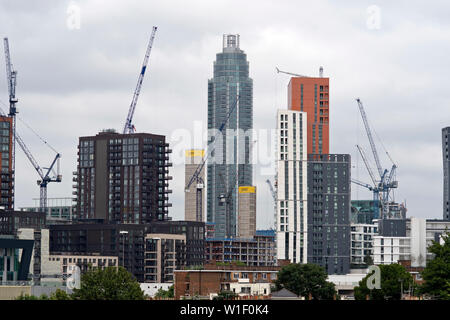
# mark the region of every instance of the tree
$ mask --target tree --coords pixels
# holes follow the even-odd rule
[[[401,264],[391,264],[389,265],[379,265],[381,276],[381,289],[374,289],[370,290],[367,286],[367,280],[373,274],[369,274],[360,281],[358,286],[354,288],[355,300],[365,300],[368,295],[371,300],[401,300],[402,285],[404,289],[409,287],[409,285],[415,286],[412,276]]]
[[[144,293],[141,289],[139,284],[133,276],[132,274],[122,267],[108,267],[103,270],[99,269],[90,270],[81,276],[81,285],[80,289],[73,289],[72,299],[80,300],[144,300]]]
[[[155,295],[155,298],[174,298],[174,285],[171,286],[167,289],[169,290],[165,290],[161,288],[160,288]]]
[[[428,249],[434,256],[432,260],[428,261],[427,265],[422,272],[422,277],[424,281],[423,285],[419,289],[420,293],[429,295],[436,299],[443,300],[450,300],[450,233],[446,232],[443,236],[443,244],[433,241],[433,244]]]
[[[64,291],[58,288],[57,290],[50,295],[49,299],[52,300],[70,300],[72,299],[71,295],[70,295]]]
[[[231,291],[224,290],[219,293],[217,293],[219,294],[212,299],[216,300],[231,300],[237,297],[237,294],[235,292]]]
[[[328,275],[322,267],[314,264],[291,264],[284,266],[278,273],[277,281],[275,282],[276,290],[280,290],[283,287],[293,292],[299,296],[302,296],[307,298],[311,295],[311,299],[326,300],[331,300],[335,298],[337,294],[334,284],[330,282],[327,282]]]

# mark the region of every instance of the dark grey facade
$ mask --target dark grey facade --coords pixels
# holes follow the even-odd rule
[[[449,221],[450,221],[450,166],[449,147],[450,131],[450,127],[442,128],[442,141],[443,163],[443,170],[444,182],[443,193],[444,191],[443,198],[443,219]]]
[[[351,159],[349,154],[308,154],[308,161],[308,246],[308,263],[313,263],[322,266],[328,274],[348,274],[350,269],[351,237],[350,223],[351,197]]]
[[[200,222],[186,221],[174,221],[154,222],[151,224],[106,224],[101,220],[86,220],[79,223],[74,223],[71,225],[50,225],[50,254],[74,254],[87,255],[95,253],[104,256],[117,256],[119,261],[118,265],[123,266],[136,277],[137,281],[145,283],[145,236],[150,233],[183,234],[186,236],[186,245],[185,258],[187,266],[194,266],[203,265],[205,236],[204,223]]]
[[[0,235],[11,235],[16,236],[18,228],[32,228],[38,230],[45,228],[46,224],[46,214],[42,212],[31,212],[2,210],[0,210]]]
[[[239,35],[224,35],[223,46],[223,51],[217,54],[214,64],[214,77],[208,81],[208,128],[213,138],[226,119],[227,115],[233,107],[239,94],[239,100],[222,133],[221,139],[216,141],[214,155],[208,159],[207,170],[207,221],[215,224],[215,237],[237,236],[237,194],[238,186],[252,186],[252,176],[251,154],[253,119],[253,81],[249,76],[249,63],[244,52],[239,48]],[[219,205],[219,196],[232,192],[230,204],[230,217],[226,217],[226,205]]]
[[[117,256],[119,261],[118,265],[124,267],[136,277],[137,281],[144,282],[144,269],[145,235],[150,226],[146,225],[126,224],[105,224],[94,221],[91,223],[75,223],[71,225],[50,225],[50,254],[76,254],[83,255],[98,254],[104,256]],[[120,233],[125,231],[128,233]]]
[[[379,234],[380,236],[391,237],[406,237],[406,218],[404,219],[382,219],[378,220],[378,226]]]
[[[129,134],[125,135],[110,131],[106,131],[90,137],[83,137],[79,138],[78,155],[78,164],[74,179],[76,183],[74,193],[77,197],[77,204],[75,218],[82,219],[102,219],[109,223],[119,223],[136,224],[168,220],[168,209],[171,205],[168,201],[168,194],[172,192],[168,189],[169,171],[169,156],[170,150],[164,136],[144,133]]]

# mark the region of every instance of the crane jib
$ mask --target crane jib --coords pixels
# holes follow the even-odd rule
[[[143,66],[142,68],[141,75],[145,75],[144,74],[146,70],[146,66]]]

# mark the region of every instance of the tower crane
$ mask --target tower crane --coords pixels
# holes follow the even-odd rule
[[[294,73],[283,71],[276,67],[277,74],[278,73],[282,73],[296,77],[309,78],[311,77]],[[319,71],[319,77],[323,78],[323,68],[324,67],[320,66]]]
[[[238,94],[234,103],[230,109],[224,121],[221,125],[212,143],[211,147],[208,148],[206,155],[203,159],[203,161],[199,164],[194,173],[191,177],[185,188],[185,192],[189,192],[189,189],[194,182],[195,181],[197,185],[196,188],[196,217],[201,217],[202,208],[203,204],[202,194],[202,190],[204,187],[204,183],[200,175],[204,167],[206,162],[215,150],[215,141],[217,140],[217,136],[222,133],[231,115],[234,111],[240,98]]]
[[[4,49],[6,64],[6,72],[8,88],[9,98],[9,111],[8,116],[12,118],[12,148],[11,153],[12,157],[11,159],[12,173],[14,176],[15,168],[15,142],[16,120],[16,112],[17,114],[16,104],[18,100],[15,95],[17,72],[18,71],[14,70],[11,62],[9,46],[9,42],[7,36],[4,39]],[[15,186],[13,181],[11,189],[13,195]],[[12,204],[14,210],[14,200]]]
[[[13,70],[10,57],[9,44],[8,38],[4,38],[5,55],[7,76],[9,95],[9,111],[8,116],[12,118],[13,127],[12,128],[12,159],[13,173],[15,169],[15,142],[17,142],[39,175],[41,179],[37,182],[40,187],[40,210],[45,212],[47,207],[47,186],[49,182],[61,182],[62,178],[59,169],[59,159],[61,158],[61,154],[57,153],[49,168],[44,168],[39,165],[22,139],[18,134],[16,130],[16,116],[17,110],[15,105],[18,101],[15,95],[17,71]],[[54,172],[55,163],[57,166],[57,172],[54,177],[49,175]],[[6,118],[6,115],[1,108],[0,110],[0,114]]]
[[[123,134],[128,134],[132,133],[135,129],[132,121],[135,110],[140,92],[145,73],[147,66],[153,43],[157,29],[154,25],[147,48],[144,59],[138,79],[137,85],[134,93],[132,101],[130,105],[126,121],[123,130]]]
[[[374,210],[376,216],[380,216],[379,212],[380,206],[377,205],[378,201],[381,205],[381,218],[387,218],[389,211],[389,204],[390,190],[398,187],[398,182],[393,180],[397,166],[394,162],[391,170],[385,169],[383,170],[373,138],[371,131],[363,105],[360,99],[356,99],[365,128],[377,169],[380,179],[376,179],[370,167],[366,157],[361,147],[357,146],[358,149],[363,159],[364,163],[373,183],[373,187],[367,184],[359,182],[353,179],[352,182],[359,185],[367,188],[374,193]],[[392,161],[392,159],[387,152],[386,153]]]
[[[62,182],[62,176],[60,173],[60,162],[61,154],[57,153],[54,159],[51,164],[49,168],[42,167],[40,166],[21,137],[16,130],[15,135],[15,139],[37,172],[41,179],[36,182],[40,187],[40,211],[46,212],[47,206],[47,187],[48,183],[53,182]],[[0,109],[0,116],[6,116],[2,109]],[[55,174],[54,170],[55,165],[57,166],[57,170]],[[52,172],[54,175],[50,176]]]
[[[221,182],[223,186],[225,189],[225,193],[219,195],[219,205],[222,205],[221,206],[225,204],[226,208],[226,235],[228,238],[231,237],[232,232],[231,231],[231,216],[232,200],[232,196],[235,189],[238,185],[238,179],[239,173],[236,169],[233,179],[233,181],[230,185],[229,189],[227,189],[227,185],[223,176],[222,173],[218,174]],[[250,146],[251,149],[253,146],[257,141],[258,140],[254,140]]]
[[[277,73],[282,73],[290,75],[297,77],[303,77],[307,78],[308,76],[301,75],[293,73],[280,70],[277,66],[276,69]]]
[[[219,175],[221,182],[225,189],[225,193],[219,195],[219,205],[223,206],[224,205],[225,205],[226,217],[226,237],[229,238],[231,237],[231,213],[232,195],[235,188],[237,184],[238,180],[237,175],[238,177],[237,171],[235,175],[233,178],[233,182],[228,190],[223,176],[221,172]]]

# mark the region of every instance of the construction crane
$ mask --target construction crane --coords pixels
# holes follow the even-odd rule
[[[276,67],[277,74],[278,73],[282,73],[296,77],[309,78],[311,77],[294,73],[283,71]],[[322,65],[319,69],[319,77],[323,78],[323,68]]]
[[[51,164],[49,168],[42,167],[40,166],[30,151],[17,131],[15,133],[15,139],[37,172],[41,179],[37,181],[37,182],[40,187],[40,211],[45,212],[47,207],[47,187],[48,183],[53,182],[62,182],[62,176],[60,173],[60,162],[61,154],[57,153],[54,159]],[[7,116],[1,108],[0,109],[0,116]],[[55,164],[57,167],[57,171],[55,174],[54,170]],[[49,176],[52,172],[55,176]]]
[[[232,195],[238,181],[237,176],[238,176],[237,171],[234,177],[232,184],[231,184],[229,189],[228,189],[223,176],[222,173],[219,173],[219,177],[223,186],[225,189],[225,193],[219,195],[219,205],[221,206],[225,205],[226,217],[226,238],[230,238],[232,234],[231,231],[231,217],[232,199]]]
[[[129,134],[135,131],[134,124],[133,126],[132,121],[135,110],[142,85],[142,84],[147,66],[153,43],[157,29],[155,25],[152,30],[152,31],[146,52],[139,76],[136,88],[134,92],[133,98],[129,108],[129,110],[122,134]]]
[[[13,127],[12,128],[12,161],[13,173],[15,169],[15,142],[17,142],[39,175],[42,180],[38,180],[38,184],[40,187],[40,210],[45,212],[47,207],[47,186],[49,182],[61,182],[62,177],[59,171],[59,160],[61,156],[58,152],[55,157],[55,158],[49,168],[43,168],[40,167],[35,159],[22,139],[18,134],[16,130],[16,116],[17,110],[15,105],[18,101],[15,95],[17,75],[17,71],[13,70],[10,55],[8,38],[4,38],[7,79],[8,83],[9,97],[9,111],[8,116],[12,118]],[[56,163],[58,170],[54,177],[50,177],[50,172],[51,174]],[[6,115],[1,108],[0,112],[2,116],[6,117]],[[48,171],[44,173],[45,169]]]
[[[212,146],[208,148],[206,155],[203,159],[203,161],[199,164],[194,173],[191,177],[185,188],[185,192],[189,192],[189,189],[194,182],[195,181],[197,185],[196,188],[196,218],[201,217],[203,202],[202,195],[202,191],[204,187],[204,183],[200,175],[205,165],[205,164],[209,157],[213,152],[215,148],[215,141],[217,140],[217,136],[222,133],[231,115],[234,111],[240,98],[238,94],[234,103],[230,109],[224,121],[221,125],[217,133],[212,142]]]
[[[282,73],[290,75],[297,77],[303,77],[308,78],[308,76],[301,75],[293,73],[280,70],[277,66],[276,69],[277,73]]]
[[[226,235],[229,239],[232,235],[231,228],[231,216],[232,200],[232,196],[236,186],[238,186],[238,179],[239,173],[236,169],[233,179],[233,181],[230,185],[229,190],[222,174],[223,173],[218,174],[221,182],[225,190],[225,193],[223,193],[218,196],[219,200],[219,205],[224,205],[225,203],[226,209]],[[258,140],[254,140],[250,146],[250,150],[253,146]]]
[[[380,207],[377,203],[381,203],[381,218],[387,218],[389,213],[390,191],[398,187],[398,182],[394,180],[395,172],[397,167],[394,162],[391,170],[385,169],[383,170],[376,147],[367,118],[363,105],[360,99],[356,99],[365,128],[377,169],[379,175],[379,179],[376,179],[371,169],[366,156],[360,146],[357,147],[363,159],[364,163],[373,183],[372,187],[366,183],[362,183],[352,179],[352,182],[359,185],[367,188],[374,193],[374,210],[376,218],[380,216]],[[386,153],[392,161],[392,159],[387,152]]]
[[[9,111],[8,116],[12,118],[12,148],[11,152],[12,158],[11,157],[12,175],[15,171],[15,142],[16,120],[16,112],[17,114],[16,104],[18,100],[15,95],[17,72],[18,71],[14,70],[11,62],[9,46],[9,42],[7,36],[4,39],[4,49],[6,64],[6,72],[8,88],[9,98]],[[14,183],[12,183],[12,194],[14,194]],[[13,203],[13,208],[14,210],[14,201]]]
[[[268,184],[270,191],[271,194],[274,202],[274,229],[277,230],[277,196],[275,191],[270,180],[268,178],[266,181],[267,185]]]

